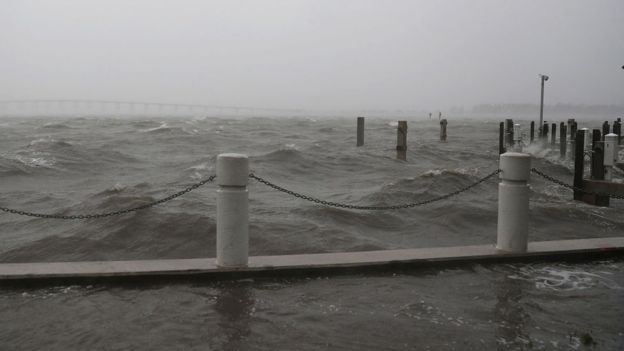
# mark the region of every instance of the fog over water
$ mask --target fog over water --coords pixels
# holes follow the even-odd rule
[[[0,2],[0,100],[25,99],[104,99],[331,110],[384,109],[443,110],[456,106],[510,103],[539,104],[539,73],[548,74],[546,103],[621,105],[624,95],[624,44],[624,2],[619,0],[590,2],[561,0],[504,2],[494,1],[157,1],[142,0],[130,1],[20,1],[4,0]]]

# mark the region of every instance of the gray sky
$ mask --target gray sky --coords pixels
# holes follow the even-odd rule
[[[313,109],[405,109],[438,108],[485,103],[539,103],[539,72],[550,75],[546,90],[547,103],[623,104],[624,98],[624,0],[590,1],[560,0],[528,1],[474,0],[388,1],[340,0],[286,1],[94,0],[0,0],[0,99],[51,98],[110,99]]]

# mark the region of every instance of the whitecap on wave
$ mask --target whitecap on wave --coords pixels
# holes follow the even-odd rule
[[[604,287],[616,290],[624,289],[611,277],[613,273],[606,271],[601,271],[597,273],[589,272],[574,267],[562,266],[555,267],[551,266],[537,268],[529,265],[520,267],[517,273],[509,276],[510,279],[514,279],[534,282],[536,288],[541,289],[547,289],[559,291],[569,291],[582,290],[597,287]]]
[[[167,130],[170,128],[168,124],[166,122],[162,122],[160,126],[157,127],[140,130],[140,132],[147,133],[156,131]]]

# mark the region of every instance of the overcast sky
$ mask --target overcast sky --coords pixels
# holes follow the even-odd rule
[[[483,103],[539,103],[539,72],[550,76],[546,89],[546,103],[623,104],[624,98],[624,1],[577,1],[573,0],[513,1],[492,0],[440,1],[286,0],[282,1],[98,0],[0,0],[0,100],[23,98],[51,98],[111,99],[268,107],[323,109],[358,109],[373,108],[432,109]]]

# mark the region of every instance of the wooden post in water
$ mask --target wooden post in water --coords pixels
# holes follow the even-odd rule
[[[567,150],[567,126],[562,122],[561,121],[560,128],[560,156],[563,160],[566,156]]]
[[[500,122],[499,127],[499,155],[502,154],[506,152],[505,137],[505,124],[504,122]]]
[[[593,129],[592,134],[592,144],[591,167],[591,179],[600,180],[604,180],[604,149],[603,144],[601,140],[601,131],[598,129]],[[600,154],[598,158],[597,152]]]
[[[554,147],[556,143],[557,125],[556,123],[552,123],[551,128],[551,145]]]
[[[357,139],[356,146],[363,146],[364,144],[364,136],[365,122],[365,118],[363,117],[357,117]]]
[[[618,145],[622,144],[621,139],[621,120],[619,117],[613,124],[613,133],[617,135],[618,137]]]
[[[604,180],[605,176],[604,159],[604,143],[601,139],[601,131],[598,129],[594,129],[592,133],[592,143],[591,166],[591,180]],[[589,195],[585,195],[585,202],[593,205],[602,206],[609,206],[609,196]]]
[[[442,119],[440,122],[440,141],[445,142],[447,141],[447,121],[446,119]]]
[[[534,121],[531,121],[530,126],[530,143],[533,143],[534,139],[535,123]]]
[[[514,129],[514,124],[512,119],[506,119],[505,124],[505,148],[509,148],[513,147],[514,143]]]
[[[576,154],[575,151],[576,150],[575,145],[575,140],[577,132],[577,123],[576,123],[573,118],[572,121],[570,125],[570,147],[572,159],[575,159]]]
[[[574,192],[574,200],[582,200],[583,195],[583,191],[579,190],[583,188],[584,159],[584,139],[585,139],[583,130],[577,130],[575,136],[574,176],[573,186],[575,187]]]
[[[397,144],[396,148],[397,152],[397,159],[406,161],[407,141],[407,121],[398,121],[397,136]]]
[[[542,129],[542,138],[541,143],[542,141],[543,146],[545,146],[548,144],[548,140],[549,126],[547,122],[544,122]]]
[[[610,133],[610,126],[608,121],[605,121],[602,126],[602,136],[603,142],[605,136]]]

